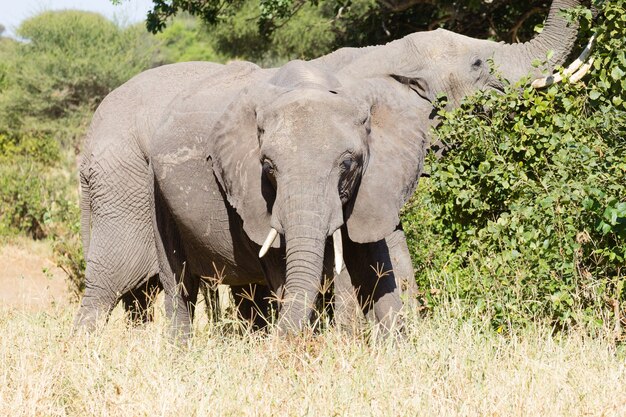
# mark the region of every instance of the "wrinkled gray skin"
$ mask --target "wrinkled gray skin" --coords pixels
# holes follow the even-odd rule
[[[371,264],[410,276],[410,261],[399,223],[399,211],[417,185],[432,118],[433,103],[442,92],[453,107],[467,94],[480,89],[501,87],[500,81],[490,73],[488,62],[492,58],[502,77],[513,83],[529,73],[541,75],[530,63],[555,51],[545,69],[564,63],[576,38],[576,27],[568,27],[556,10],[578,5],[578,1],[556,0],[542,34],[526,44],[509,45],[474,39],[442,30],[416,33],[383,46],[342,50],[310,62],[295,61],[280,69],[261,69],[245,62],[223,66],[206,63],[175,64],[144,72],[110,94],[102,103],[92,121],[81,165],[83,237],[87,261],[87,286],[77,318],[78,325],[92,325],[98,316],[106,315],[119,299],[137,298],[140,312],[146,303],[138,290],[158,280],[166,292],[166,309],[176,328],[186,335],[191,320],[200,276],[222,275],[225,283],[241,288],[251,284],[266,283],[282,302],[278,321],[283,330],[298,330],[309,321],[324,269],[329,273],[333,255],[327,239],[338,227],[342,229],[345,263],[362,304],[387,330],[396,323],[401,304],[396,277],[391,272],[378,279]],[[257,253],[271,226],[282,236],[261,261]]]
[[[282,302],[278,324],[284,329],[301,328],[310,318],[313,304],[319,292],[324,265],[327,238],[344,225],[346,216],[352,219],[352,225],[344,230],[345,261],[364,300],[371,300],[375,318],[389,328],[392,315],[401,305],[394,275],[390,273],[377,281],[369,264],[392,269],[388,244],[356,245],[349,239],[354,230],[367,226],[371,228],[367,242],[377,242],[396,231],[397,219],[390,230],[376,230],[369,216],[383,217],[385,209],[397,212],[414,188],[420,173],[425,143],[419,120],[430,112],[430,106],[408,88],[390,79],[375,79],[351,85],[342,84],[329,73],[315,70],[308,63],[292,62],[267,79],[265,70],[251,68],[246,64],[232,64],[223,72],[181,94],[171,105],[172,111],[158,130],[151,154],[159,195],[168,211],[172,226],[182,235],[166,246],[164,253],[177,253],[163,269],[169,276],[163,282],[176,282],[173,277],[181,276],[183,260],[190,276],[213,276],[223,267],[226,285],[240,285],[267,280],[272,291]],[[284,238],[260,261],[256,255],[271,226]],[[176,320],[189,321],[188,313],[182,310]],[[228,85],[238,88],[245,88],[233,97]],[[361,219],[350,213],[361,206]],[[184,287],[194,287],[196,283],[188,283],[183,275]],[[225,113],[221,105],[232,99]],[[404,111],[407,105],[414,110],[410,113]],[[232,84],[233,76],[241,79]]]

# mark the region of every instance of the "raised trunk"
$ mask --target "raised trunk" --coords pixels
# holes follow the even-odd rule
[[[504,44],[494,52],[494,60],[504,77],[511,82],[515,82],[530,73],[536,77],[542,76],[547,71],[552,71],[555,66],[563,64],[572,50],[577,37],[578,29],[578,23],[568,24],[566,19],[559,14],[561,10],[573,8],[581,4],[580,0],[554,0],[542,32],[530,41],[519,44]],[[552,56],[547,60],[546,65],[538,68],[533,68],[533,61],[538,60],[545,61],[549,51],[553,51]]]

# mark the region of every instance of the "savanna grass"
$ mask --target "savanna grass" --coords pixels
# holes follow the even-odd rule
[[[535,325],[506,336],[493,331],[488,321],[457,319],[468,315],[452,302],[428,318],[408,318],[405,340],[372,341],[365,336],[371,332],[348,333],[330,329],[314,335],[287,338],[245,331],[244,326],[229,317],[217,323],[198,319],[193,340],[187,348],[169,343],[166,325],[159,307],[154,323],[130,329],[118,309],[107,325],[94,334],[71,334],[73,307],[61,307],[47,313],[31,314],[3,311],[0,318],[0,415],[101,416],[287,415],[482,416],[533,416],[624,415],[626,411],[626,370],[623,352],[606,331],[606,336],[574,331],[555,335],[551,328]]]

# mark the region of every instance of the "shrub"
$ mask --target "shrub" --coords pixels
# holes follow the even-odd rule
[[[71,137],[58,137],[57,133],[64,123],[57,123],[60,119],[73,118],[77,113],[87,115],[113,89],[140,71],[149,67],[154,51],[150,40],[137,28],[122,29],[100,15],[77,11],[44,12],[25,21],[17,30],[18,35],[28,40],[15,45],[12,53],[6,53],[5,87],[0,96],[0,130],[15,132],[44,132],[66,144],[71,144],[81,136],[86,121],[78,119],[72,126],[73,130],[66,127],[60,131]]]
[[[39,239],[48,237],[54,241],[54,250],[58,264],[69,274],[71,291],[76,294],[81,292],[84,266],[79,237],[78,212],[75,193],[76,183],[74,174],[75,156],[92,113],[99,102],[113,89],[152,64],[156,41],[147,36],[140,27],[121,28],[97,14],[76,11],[44,12],[25,21],[16,32],[27,42],[17,42],[0,38],[0,235],[9,236],[23,234]]]
[[[446,286],[441,296],[460,297],[491,318],[494,326],[501,328],[524,323],[539,317],[547,318],[559,326],[603,321],[611,311],[606,306],[626,301],[623,266],[626,256],[626,111],[626,24],[625,1],[597,2],[604,14],[597,27],[598,39],[593,70],[587,85],[555,85],[543,92],[511,85],[503,95],[484,92],[468,99],[461,108],[450,113],[441,112],[442,122],[435,133],[455,149],[445,157],[431,163],[431,177],[405,211],[404,219],[418,270],[418,282],[427,288]],[[420,245],[423,240],[438,252],[433,255]]]
[[[160,43],[159,45],[160,61],[165,63],[169,63],[191,61],[201,61],[224,62],[225,58],[216,53],[212,44],[213,42],[205,25],[201,23],[199,19],[191,17],[187,15],[182,15],[168,25],[169,26],[156,36]]]

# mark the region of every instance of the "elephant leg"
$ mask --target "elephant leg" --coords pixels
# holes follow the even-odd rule
[[[394,267],[388,245],[384,239],[377,242],[362,244],[351,242],[344,230],[344,250],[345,262],[353,284],[357,292],[357,297],[363,311],[367,316],[372,310],[375,318],[384,334],[394,330],[401,330],[403,326],[399,313],[402,307],[402,303],[400,295],[400,288],[396,281]]]
[[[187,341],[191,336],[194,311],[201,280],[199,276],[191,274],[187,267],[182,243],[177,229],[167,209],[160,201],[157,194],[156,214],[155,218],[156,242],[157,254],[160,268],[159,279],[164,291],[165,310],[169,323],[171,337],[182,342]]]
[[[121,299],[131,324],[144,324],[153,320],[153,308],[152,304],[160,289],[160,285],[158,281],[158,275],[155,275],[148,280],[145,284],[124,294]]]
[[[86,270],[85,291],[82,298],[80,307],[75,319],[74,327],[93,330],[99,320],[106,320],[112,310],[123,295],[140,288],[147,278],[157,274],[156,255],[146,242],[152,243],[150,236],[137,232],[135,237],[132,230],[141,230],[129,221],[126,225],[129,229],[113,234],[117,237],[113,240],[108,236],[115,225],[123,228],[118,222],[110,227],[96,227],[92,229],[92,241],[86,261]]]
[[[217,286],[211,284],[203,279],[200,282],[199,288],[204,300],[205,304],[205,310],[210,323],[216,323],[219,321],[220,315],[224,312],[220,311],[219,294]]]
[[[355,330],[362,316],[362,312],[358,301],[357,294],[351,280],[348,270],[344,267],[340,274],[336,274],[334,278],[334,322],[340,329],[347,330]]]
[[[91,332],[95,330],[99,322],[103,320],[107,320],[117,301],[117,295],[112,289],[98,287],[87,283],[81,301],[79,309],[75,317],[74,324],[74,330],[81,329]],[[88,266],[86,276],[89,277],[90,275]]]
[[[177,339],[184,342],[190,338],[192,333],[192,326],[196,302],[200,284],[200,277],[193,275],[187,271],[185,262],[176,260],[172,265],[168,262],[164,265],[160,278],[163,286],[165,298],[165,309],[166,315],[170,322],[170,334],[173,339]]]
[[[242,286],[231,286],[231,290],[237,307],[240,318],[251,325],[253,330],[260,330],[266,328],[271,319],[271,308],[270,301],[272,294],[270,290],[267,286],[258,284],[251,284]]]
[[[266,297],[269,302],[270,313],[267,317],[274,323],[275,316],[284,298],[285,282],[286,273],[284,256],[278,251],[270,250],[266,256],[261,259],[261,266],[266,280],[268,293]]]
[[[400,225],[397,229],[385,238],[389,252],[394,274],[402,295],[403,301],[411,307],[415,307],[417,303],[418,291],[417,284],[415,280],[414,270],[405,235]]]
[[[88,182],[90,221],[83,222],[82,227],[91,228],[82,232],[90,235],[85,248],[86,270],[85,290],[75,322],[75,326],[93,329],[97,320],[108,318],[109,313],[124,294],[138,289],[159,272],[153,229],[154,207],[150,171],[143,157],[137,154],[135,149],[130,146],[111,149],[96,162],[90,165]]]

